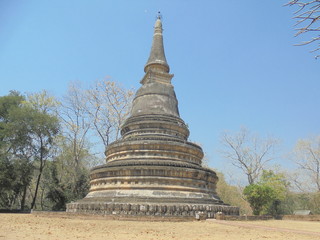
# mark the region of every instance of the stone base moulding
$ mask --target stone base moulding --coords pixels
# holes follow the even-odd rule
[[[184,217],[195,217],[200,214],[206,216],[206,218],[214,218],[216,213],[222,213],[226,215],[239,215],[239,208],[231,206],[223,205],[210,205],[205,204],[201,205],[197,204],[190,204],[172,205],[164,204],[166,205],[158,204],[141,204],[119,203],[112,203],[114,202],[103,203],[92,202],[82,203],[76,202],[67,204],[67,212],[72,213],[86,214],[105,215],[112,215],[135,216],[161,216]]]

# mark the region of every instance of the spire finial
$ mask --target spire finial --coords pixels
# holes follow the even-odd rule
[[[159,10],[157,17],[154,27],[154,32],[152,46],[149,58],[144,69],[146,73],[149,68],[162,68],[164,72],[169,72],[169,66],[166,60],[163,43],[162,28],[162,24],[161,22],[162,16]]]
[[[157,18],[157,19],[162,20],[162,16],[160,11],[158,11]]]

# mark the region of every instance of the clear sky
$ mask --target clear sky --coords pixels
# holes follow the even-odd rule
[[[39,91],[45,89],[57,96],[64,94],[70,81],[78,81],[89,82],[109,76],[115,81],[121,82],[125,87],[138,89],[140,80],[144,74],[143,69],[150,51],[156,14],[160,10],[163,16],[164,41],[167,60],[175,77],[173,81],[179,102],[180,115],[190,127],[192,141],[200,143],[210,159],[210,166],[223,170],[225,162],[218,154],[220,134],[225,130],[238,131],[242,125],[262,136],[273,136],[282,140],[282,153],[289,152],[298,139],[320,134],[320,60],[315,60],[311,52],[312,46],[299,47],[293,46],[304,38],[294,38],[293,7],[283,7],[287,0],[248,0],[244,1],[234,0],[223,1],[209,0],[138,0],[134,1],[80,0],[0,0],[0,95],[6,95],[11,90],[17,90],[23,93]],[[290,166],[290,162],[280,158],[278,162]]]

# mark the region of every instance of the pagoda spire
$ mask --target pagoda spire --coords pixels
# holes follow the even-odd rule
[[[170,69],[165,56],[164,48],[162,30],[163,32],[161,18],[162,18],[160,12],[158,12],[157,20],[156,21],[154,26],[154,30],[153,41],[151,50],[149,58],[144,68],[145,73],[146,72],[150,69],[159,69],[165,72],[169,73]]]

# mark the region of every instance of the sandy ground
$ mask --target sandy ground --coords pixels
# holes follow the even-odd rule
[[[100,218],[73,217],[63,216],[54,216],[23,214],[0,214],[0,240],[36,240],[40,239],[57,240],[73,240],[77,239],[104,240],[110,240],[114,239],[121,240],[136,240],[140,239],[147,240],[165,240],[172,239],[176,240],[180,239],[186,240],[190,239],[195,240],[257,240],[261,239],[284,240],[299,240],[320,239],[320,222],[310,222],[288,221],[275,220],[265,221],[239,222],[218,221],[214,220],[204,221],[178,222],[123,221]]]

